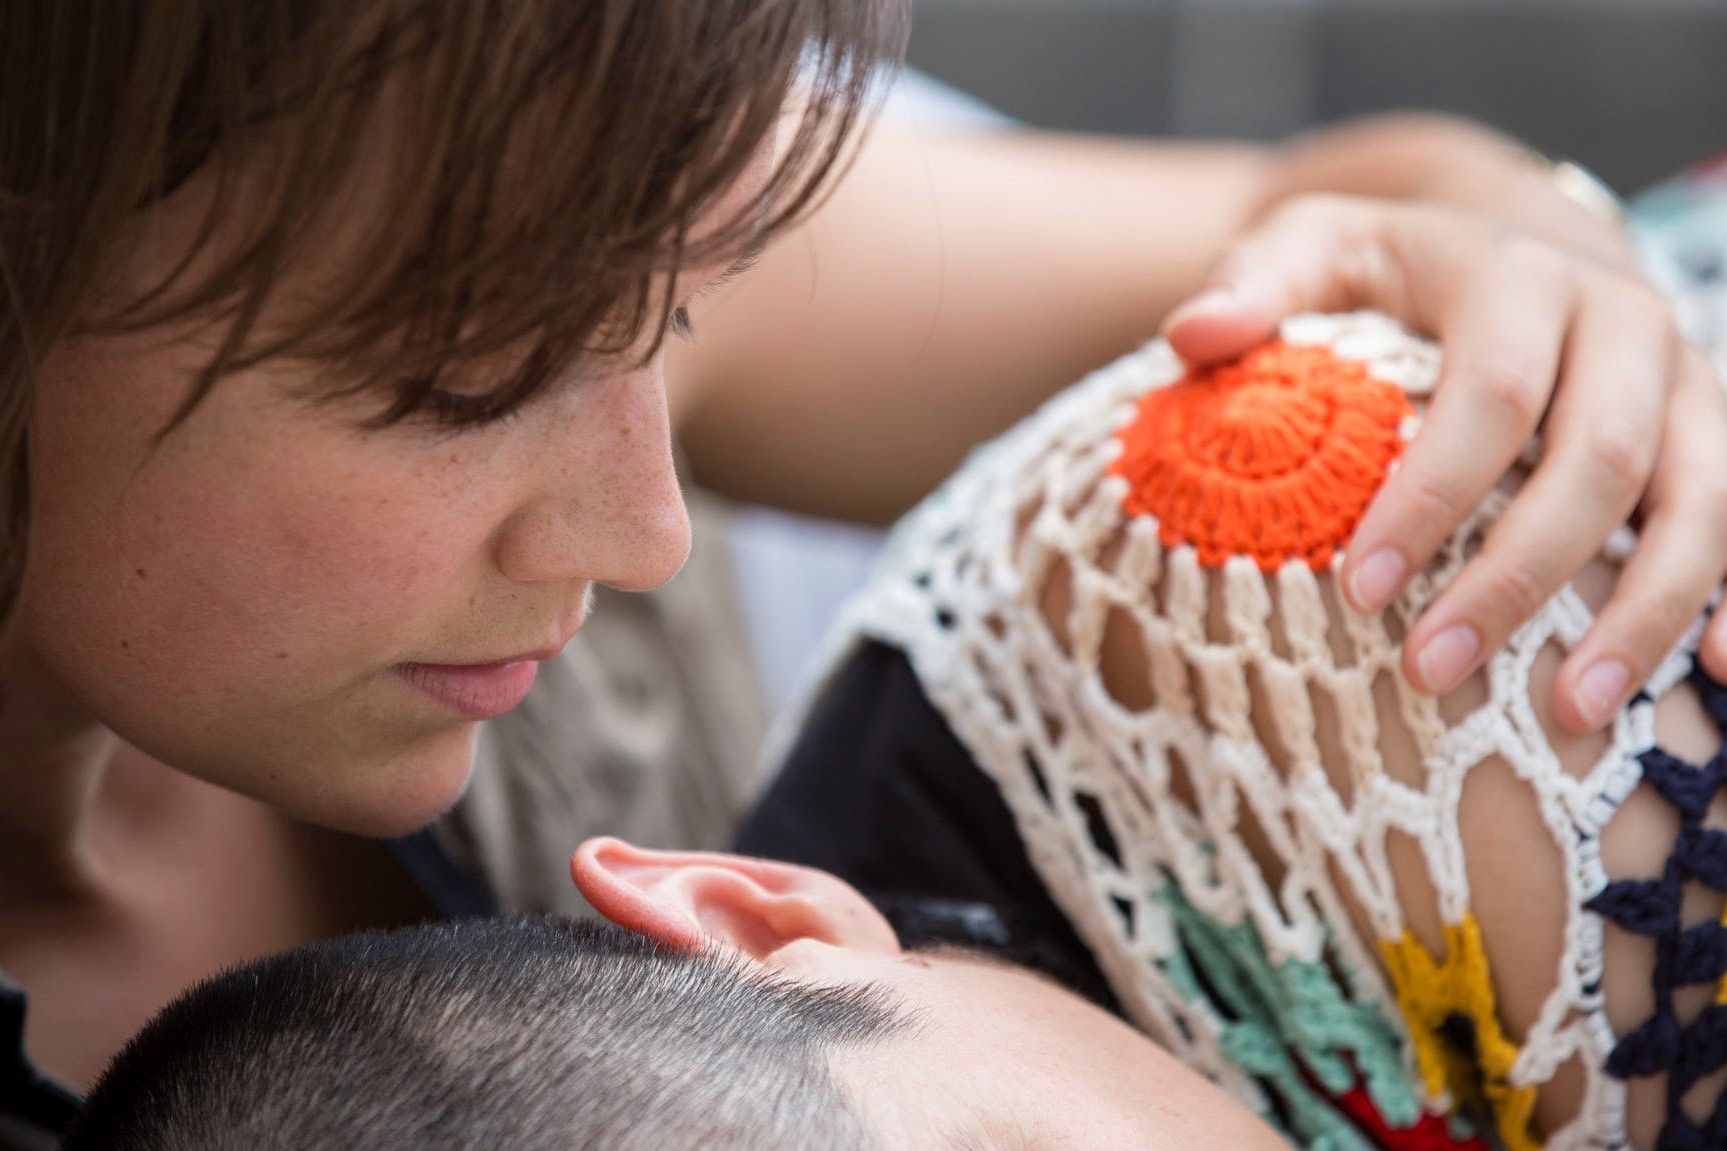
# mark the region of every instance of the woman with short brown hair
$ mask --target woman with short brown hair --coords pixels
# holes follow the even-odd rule
[[[1720,391],[1635,272],[1623,241],[1503,139],[1450,121],[1403,117],[1339,128],[1283,148],[879,134],[801,233],[772,245],[811,206],[856,137],[878,58],[898,49],[897,6],[851,0],[482,4],[446,1],[105,4],[9,4],[0,27],[0,505],[6,516],[0,566],[0,967],[31,995],[28,1028],[0,1038],[0,1124],[58,1126],[85,1085],[129,1033],[174,992],[226,963],[363,925],[519,903],[490,868],[556,789],[558,748],[512,746],[523,784],[462,861],[427,836],[378,845],[438,817],[467,784],[477,733],[530,695],[555,714],[579,691],[554,658],[584,621],[592,587],[653,588],[677,570],[690,542],[670,440],[675,427],[696,477],[728,494],[828,513],[887,519],[935,482],[971,444],[1083,369],[1136,342],[1211,277],[1216,287],[1168,321],[1176,346],[1200,359],[1232,355],[1292,308],[1375,304],[1445,337],[1452,373],[1424,436],[1361,529],[1354,594],[1388,597],[1548,413],[1551,448],[1507,534],[1411,634],[1467,672],[1643,498],[1650,556],[1557,680],[1576,723],[1597,668],[1635,683],[1727,571],[1717,480],[1691,482],[1727,434]],[[760,271],[724,299],[694,300],[767,244]],[[23,991],[5,989],[3,1020],[22,1021]]]

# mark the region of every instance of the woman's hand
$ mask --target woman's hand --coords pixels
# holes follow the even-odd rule
[[[1341,578],[1359,610],[1382,609],[1514,463],[1539,426],[1545,439],[1541,462],[1475,557],[1407,635],[1403,670],[1415,684],[1437,693],[1455,686],[1589,560],[1634,509],[1642,509],[1642,540],[1596,624],[1566,660],[1553,689],[1559,720],[1575,730],[1599,729],[1647,676],[1709,601],[1727,570],[1727,393],[1708,359],[1685,340],[1666,301],[1622,263],[1578,256],[1469,212],[1435,206],[1333,196],[1302,196],[1287,202],[1229,251],[1207,290],[1170,315],[1165,334],[1184,358],[1203,362],[1234,356],[1274,334],[1279,319],[1295,312],[1375,308],[1440,338],[1446,353],[1443,375],[1422,430],[1356,530]],[[1705,634],[1702,656],[1712,675],[1727,676],[1727,613],[1720,613]]]

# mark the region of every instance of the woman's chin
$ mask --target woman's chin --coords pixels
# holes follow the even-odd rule
[[[322,803],[288,813],[302,820],[336,831],[367,838],[393,839],[422,830],[448,811],[462,795],[463,786],[456,786],[439,793],[436,797],[424,793],[384,798],[382,802],[346,802]]]
[[[461,797],[471,776],[471,756],[463,756],[459,761],[423,762],[401,773],[389,772],[366,779],[361,787],[336,786],[298,803],[288,800],[281,805],[298,818],[334,830],[372,838],[395,838],[423,829],[448,811]]]
[[[235,773],[196,771],[208,781],[234,790],[300,821],[341,832],[371,838],[396,838],[422,829],[443,815],[461,798],[471,776],[475,743],[470,732],[360,762],[325,763],[326,769],[316,773],[276,765]]]
[[[215,739],[189,738],[205,733],[174,729],[116,727],[117,734],[158,763],[201,781],[250,798],[292,818],[324,828],[372,838],[394,838],[421,829],[449,810],[462,796],[472,773],[478,733],[478,724],[446,724],[433,731],[392,730],[383,723],[296,726],[278,721],[231,725]]]

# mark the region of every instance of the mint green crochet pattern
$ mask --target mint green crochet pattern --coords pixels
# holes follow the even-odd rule
[[[1400,1035],[1373,1005],[1352,1001],[1326,966],[1294,960],[1272,964],[1252,923],[1223,926],[1192,906],[1172,882],[1155,894],[1169,910],[1183,945],[1162,964],[1169,982],[1190,1000],[1213,1004],[1233,1017],[1223,1026],[1222,1049],[1230,1061],[1262,1082],[1284,1108],[1284,1134],[1311,1151],[1375,1151],[1372,1145],[1330,1100],[1310,1085],[1309,1077],[1326,1091],[1341,1094],[1360,1082],[1383,1118],[1396,1128],[1415,1124],[1422,1112],[1416,1085],[1404,1062]]]

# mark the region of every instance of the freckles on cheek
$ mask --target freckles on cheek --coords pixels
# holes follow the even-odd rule
[[[309,483],[295,480],[271,486],[268,536],[261,549],[293,565],[286,570],[303,594],[330,601],[326,607],[343,617],[403,614],[435,606],[484,546],[487,535],[484,516],[475,517],[445,485],[416,485],[393,475],[377,476],[357,469],[316,474]]]
[[[391,650],[447,610],[448,589],[485,536],[467,528],[470,517],[452,513],[449,491],[408,482],[397,468],[359,464],[323,454],[282,452],[273,458],[231,461],[230,466],[147,478],[134,495],[122,538],[127,572],[134,572],[135,592],[158,609],[147,616],[195,615],[195,622],[156,618],[191,643],[238,639],[267,651],[273,661],[285,653],[316,661],[348,651],[366,659]]]

